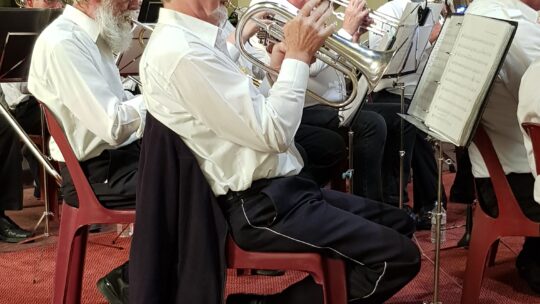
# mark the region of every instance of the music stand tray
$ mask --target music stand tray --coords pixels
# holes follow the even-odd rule
[[[28,75],[33,47],[38,36],[45,27],[60,14],[62,10],[38,9],[0,8],[0,38],[0,82],[21,82],[26,81]]]

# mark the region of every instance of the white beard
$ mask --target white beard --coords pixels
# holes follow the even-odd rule
[[[100,6],[96,9],[96,17],[95,19],[99,26],[100,30],[100,35],[110,47],[113,52],[117,54],[125,51],[130,47],[132,35],[131,32],[132,27],[131,20],[134,13],[133,11],[127,11],[117,16],[113,15],[112,0],[104,0]]]

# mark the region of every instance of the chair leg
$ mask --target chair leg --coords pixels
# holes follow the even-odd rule
[[[495,265],[496,256],[498,249],[499,243],[499,239],[495,240],[491,246],[491,247],[488,258],[488,267],[491,267]]]
[[[486,266],[486,262],[492,248],[492,245],[495,240],[493,238],[482,236],[480,232],[475,228],[471,241],[467,258],[466,268],[464,276],[463,288],[461,300],[461,304],[478,304],[480,292]]]
[[[65,304],[65,291],[67,290],[68,276],[70,272],[69,265],[70,267],[70,260],[72,248],[71,247],[74,236],[76,232],[76,214],[77,210],[64,206],[63,211],[64,219],[60,225],[59,239],[57,244],[57,248],[55,268],[53,304]]]
[[[323,289],[324,303],[327,304],[343,304],[347,303],[347,293],[344,261],[337,259],[332,259],[326,258],[323,263],[325,264],[324,266],[325,276]]]
[[[54,282],[53,304],[75,304],[80,303],[80,299],[82,278],[82,269],[84,266],[84,255],[86,247],[87,233],[87,228],[77,229],[77,215],[78,209],[64,205],[63,210],[63,219],[61,223],[58,243],[57,244],[57,251]]]
[[[82,288],[85,260],[86,248],[88,236],[88,225],[78,229],[74,237],[72,247],[72,254],[70,260],[70,270],[66,293],[66,304],[77,304],[81,302]]]

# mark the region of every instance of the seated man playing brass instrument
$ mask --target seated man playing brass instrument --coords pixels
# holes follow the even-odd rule
[[[124,91],[118,69],[115,64],[114,55],[127,49],[131,42],[131,18],[138,5],[138,0],[82,0],[74,2],[73,6],[68,5],[60,16],[44,30],[36,41],[31,63],[28,87],[35,97],[48,107],[62,126],[68,140],[99,201],[106,207],[123,209],[134,208],[139,154],[139,139],[143,134],[146,111],[141,96],[134,97],[131,93]],[[128,279],[126,263],[98,281],[98,287],[109,301],[116,303],[127,303],[126,287]],[[61,165],[61,173],[63,180],[62,192],[66,203],[76,207],[79,203],[72,180],[65,165]],[[50,148],[52,157],[62,163],[63,158],[56,144],[51,140]]]
[[[151,115],[178,135],[194,154],[229,224],[229,232],[239,246],[246,250],[276,252],[316,252],[346,260],[349,303],[383,303],[406,284],[419,272],[420,258],[418,248],[410,239],[415,229],[413,221],[402,210],[364,198],[320,188],[315,182],[298,175],[304,165],[294,143],[294,137],[300,124],[309,74],[309,64],[326,39],[334,32],[334,25],[327,25],[327,19],[331,13],[328,3],[317,0],[307,2],[296,17],[285,24],[283,42],[275,45],[270,64],[280,67],[280,72],[267,97],[261,94],[248,77],[237,68],[238,52],[231,52],[221,27],[227,15],[223,0],[168,0],[160,11],[158,22],[141,61],[141,79],[145,88],[145,102]],[[138,212],[132,254],[145,244],[137,242],[138,232],[163,228],[143,225],[151,214]],[[132,277],[131,303],[142,303],[144,296],[144,278]],[[144,267],[144,259],[139,255],[140,260],[131,265],[130,273],[139,273],[136,267]],[[137,201],[137,208],[144,209],[147,204],[161,204],[155,201]],[[175,299],[183,298],[172,290]],[[142,184],[138,191],[147,191]],[[175,193],[178,189],[166,189]],[[184,267],[179,264],[170,267]]]

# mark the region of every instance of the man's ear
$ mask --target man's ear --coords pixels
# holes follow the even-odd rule
[[[26,5],[24,5],[28,8],[33,8],[34,6],[33,0],[27,0],[25,1]]]

